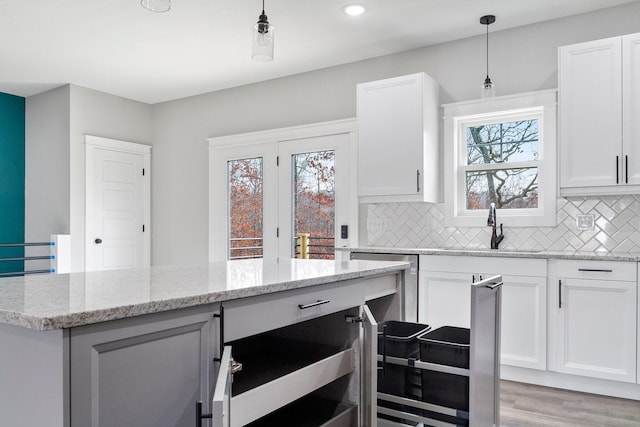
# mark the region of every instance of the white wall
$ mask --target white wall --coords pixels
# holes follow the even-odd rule
[[[153,110],[154,153],[152,159],[154,173],[152,179],[152,264],[203,262],[207,260],[208,221],[207,154],[205,139],[211,137],[353,117],[356,113],[355,85],[360,82],[423,71],[441,83],[441,103],[478,99],[480,86],[485,76],[485,35],[401,53],[255,84],[154,105]],[[490,74],[500,95],[553,88],[557,86],[557,48],[562,45],[640,31],[640,2],[490,34]]]
[[[51,234],[68,234],[70,229],[69,156],[69,86],[64,86],[47,92],[26,98],[25,160],[25,242],[49,241]]]

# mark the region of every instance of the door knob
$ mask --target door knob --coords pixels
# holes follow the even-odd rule
[[[96,238],[94,242],[96,243],[94,244],[100,244],[102,243],[102,239],[98,238]]]

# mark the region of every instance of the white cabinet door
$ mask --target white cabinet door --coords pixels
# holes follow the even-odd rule
[[[547,285],[545,277],[503,276],[503,280],[501,322],[501,364],[542,370],[546,370],[546,307]]]
[[[410,201],[425,201],[436,202],[441,201],[439,165],[440,161],[438,133],[438,84],[424,73],[410,75],[360,84],[357,88],[358,141],[359,173],[359,194],[361,202]]]
[[[434,329],[443,326],[453,326],[470,328],[470,306],[472,274],[462,273],[421,271],[419,275],[419,323],[426,323]]]
[[[501,314],[501,363],[506,365],[545,370],[547,365],[546,360],[547,322],[546,313],[547,305],[546,260],[536,259],[513,259],[486,257],[445,256],[422,256],[419,265],[440,271],[419,270],[419,321],[435,327],[447,325],[469,327],[470,299],[470,286],[472,282],[495,275],[503,275],[502,309]]]
[[[627,179],[629,184],[640,184],[640,33],[622,36],[623,66],[623,141],[625,155],[625,182]]]
[[[622,109],[622,75],[621,42],[618,37],[561,47],[559,51],[559,92],[560,188],[610,186],[622,183],[622,129],[621,125]]]
[[[558,372],[626,382],[636,382],[636,282],[605,280],[593,280],[577,278],[559,278],[556,284],[557,295],[554,299],[556,315],[556,368]]]
[[[231,391],[233,364],[233,360],[231,356],[232,350],[232,346],[225,346],[220,362],[220,366],[214,389],[212,400],[212,423],[213,427],[230,427],[231,423],[230,419],[231,415]]]

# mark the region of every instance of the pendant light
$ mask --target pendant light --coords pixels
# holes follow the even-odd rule
[[[260,61],[272,61],[274,52],[274,27],[269,24],[267,16],[264,9],[264,0],[263,1],[262,12],[257,22],[254,26],[253,37],[252,59]]]
[[[146,9],[153,12],[168,12],[171,8],[171,0],[141,0],[141,5]]]
[[[488,37],[489,25],[495,22],[496,19],[494,15],[485,15],[480,18],[480,22],[482,25],[486,25],[486,69],[487,71],[485,80],[481,87],[481,98],[487,98],[495,96],[495,86],[492,82],[489,76],[489,46]]]

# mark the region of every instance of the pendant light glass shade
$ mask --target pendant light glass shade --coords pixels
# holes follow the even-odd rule
[[[146,9],[153,12],[168,12],[171,8],[171,0],[141,0],[141,5]]]
[[[264,10],[264,0],[263,1],[263,9],[257,23],[254,25],[253,38],[252,59],[260,61],[272,61],[274,54],[274,27],[270,25]]]
[[[480,94],[481,98],[490,98],[495,96],[495,84],[491,80],[489,76],[489,54],[488,31],[489,25],[495,22],[495,15],[486,15],[480,18],[480,22],[482,25],[486,25],[486,71],[487,69],[486,77],[481,87],[481,92]]]

